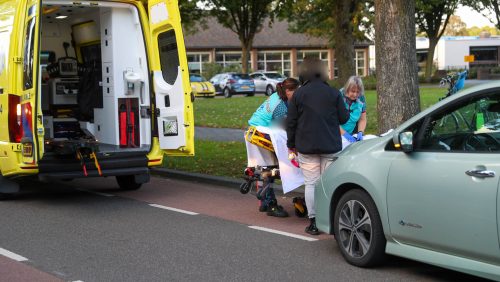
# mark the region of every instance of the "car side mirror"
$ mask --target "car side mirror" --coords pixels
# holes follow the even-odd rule
[[[403,152],[408,153],[413,151],[413,132],[409,131],[405,132],[402,132],[397,135],[393,136],[395,140],[393,140],[396,148],[401,149]]]

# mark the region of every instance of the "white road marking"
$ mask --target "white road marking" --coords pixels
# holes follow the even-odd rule
[[[150,206],[167,210],[173,211],[190,215],[198,215],[198,213],[193,212],[180,209],[164,206],[156,204],[149,204]]]
[[[85,192],[93,194],[102,196],[107,197],[113,197],[116,195],[110,194],[102,193],[89,190],[79,188],[79,189],[76,190],[80,191]]]
[[[2,248],[0,248],[0,255],[2,255],[9,258],[20,262],[25,261],[29,260],[28,259],[20,255],[14,253]]]
[[[300,235],[282,231],[276,230],[258,226],[248,226],[249,228],[263,231],[267,232],[281,235],[290,237],[307,241],[318,241],[318,239],[312,238],[305,236]]]

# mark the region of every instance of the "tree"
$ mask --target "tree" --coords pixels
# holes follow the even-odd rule
[[[249,69],[248,63],[249,59],[249,52],[253,45],[253,41],[255,36],[262,28],[263,23],[265,19],[270,18],[271,24],[274,18],[274,13],[271,9],[274,0],[241,0],[237,1],[233,0],[208,0],[208,2],[211,7],[211,15],[215,17],[220,24],[237,34],[241,43],[242,51],[242,69],[244,73],[247,73]]]
[[[481,27],[473,26],[473,27],[466,29],[466,35],[473,36],[479,36],[484,30],[484,32],[488,32],[491,35],[500,35],[500,30],[495,27],[489,26],[485,26]]]
[[[426,81],[430,82],[431,78],[435,48],[439,40],[443,34],[446,28],[450,18],[453,14],[458,5],[458,0],[416,0],[416,21],[418,28],[426,34],[429,40],[429,46],[426,65],[425,74]]]
[[[197,1],[191,0],[179,0],[178,2],[180,13],[183,28],[186,33],[193,33],[197,31],[198,23],[202,25],[204,24],[206,13],[201,9],[197,6]]]
[[[444,31],[443,35],[452,36],[464,36],[468,35],[466,23],[461,20],[460,16],[454,15],[452,15],[449,20],[448,24],[444,30]]]
[[[356,74],[354,62],[354,45],[355,39],[366,39],[365,32],[369,27],[371,23],[370,7],[372,7],[371,1],[353,0],[286,0],[280,2],[280,16],[289,20],[290,24],[290,28],[292,32],[306,33],[312,36],[322,37],[328,39],[335,51],[336,65],[338,66],[340,83],[347,81],[348,77]]]
[[[378,128],[379,132],[384,132],[399,125],[420,111],[420,102],[418,86],[415,31],[416,33],[415,16],[415,1],[397,0],[388,1],[384,0],[375,0],[375,35],[377,88],[378,98],[377,106],[378,116]]]
[[[489,21],[495,25],[497,29],[500,29],[500,1],[498,0],[463,0],[464,4],[469,6],[476,10],[476,11],[484,16],[489,19]]]

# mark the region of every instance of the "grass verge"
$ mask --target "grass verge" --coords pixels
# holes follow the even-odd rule
[[[201,173],[219,176],[226,176],[236,178],[241,178],[247,161],[245,144],[242,142],[220,142],[195,139],[195,157],[165,157],[164,166],[168,168],[184,171]]]

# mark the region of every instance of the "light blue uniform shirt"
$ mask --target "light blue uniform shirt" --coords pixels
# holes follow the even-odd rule
[[[248,122],[249,125],[254,126],[262,126],[269,127],[274,124],[279,122],[286,118],[287,112],[287,103],[280,99],[277,93],[274,93],[260,106],[252,116]]]

